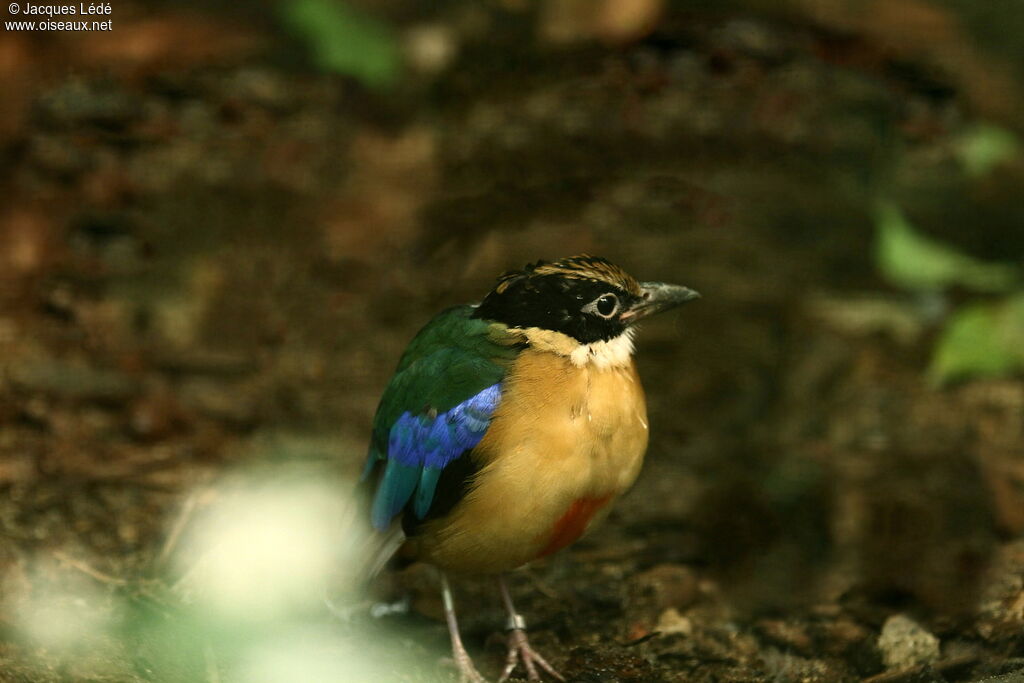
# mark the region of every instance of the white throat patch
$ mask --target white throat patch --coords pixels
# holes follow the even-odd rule
[[[618,368],[627,366],[630,362],[634,351],[633,336],[633,329],[628,328],[620,335],[610,340],[578,345],[570,354],[570,360],[576,367],[582,367],[588,364],[592,364],[598,369]]]
[[[583,367],[590,365],[599,370],[627,367],[630,363],[634,348],[633,340],[634,328],[628,328],[619,336],[606,341],[599,341],[588,344],[582,344],[565,334],[537,328],[527,328],[523,329],[509,329],[510,332],[520,334],[527,339],[531,346],[537,350],[551,352],[568,357],[574,366]]]

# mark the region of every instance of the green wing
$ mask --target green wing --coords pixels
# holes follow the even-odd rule
[[[407,509],[410,501],[415,518],[424,519],[430,510],[441,474],[452,463],[460,459],[482,439],[500,400],[501,386],[508,365],[521,348],[502,325],[472,318],[472,306],[459,306],[442,312],[420,331],[402,356],[395,374],[385,391],[376,414],[364,479],[378,473],[371,512],[372,524],[381,531],[387,528],[395,516]]]

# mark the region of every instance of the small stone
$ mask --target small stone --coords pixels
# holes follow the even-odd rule
[[[682,615],[674,608],[669,608],[660,615],[654,630],[665,635],[680,634],[686,636],[692,635],[693,627],[692,621],[689,618]]]
[[[915,621],[906,615],[898,614],[888,618],[883,626],[878,642],[878,648],[882,652],[883,660],[887,668],[892,669],[904,668],[935,662],[940,657],[939,640]]]

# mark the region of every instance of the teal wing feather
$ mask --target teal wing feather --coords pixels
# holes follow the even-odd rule
[[[370,518],[375,528],[385,531],[397,515],[408,510],[420,521],[430,512],[442,474],[452,463],[464,458],[485,435],[492,415],[500,402],[501,384],[508,366],[520,348],[504,326],[471,317],[472,306],[459,306],[442,312],[423,328],[405,351],[379,405],[374,421],[373,434],[363,478],[368,480],[377,475]]]

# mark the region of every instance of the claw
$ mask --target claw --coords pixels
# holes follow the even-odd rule
[[[540,681],[540,676],[537,667],[556,679],[563,682],[567,680],[558,672],[538,653],[532,647],[529,643],[525,630],[521,629],[514,629],[509,632],[509,647],[505,666],[497,683],[504,683],[508,679],[518,662],[522,662],[527,672],[529,681]]]
[[[506,664],[498,681],[500,683],[506,682],[520,661],[526,670],[530,681],[540,681],[538,667],[546,673],[559,681],[567,680],[559,673],[538,653],[531,647],[526,634],[526,621],[515,609],[505,578],[502,575],[499,579],[499,588],[509,616],[508,628],[508,649]]]
[[[453,649],[453,663],[458,672],[459,680],[460,683],[488,683],[476,669],[471,659],[465,649],[460,648],[458,649]]]

